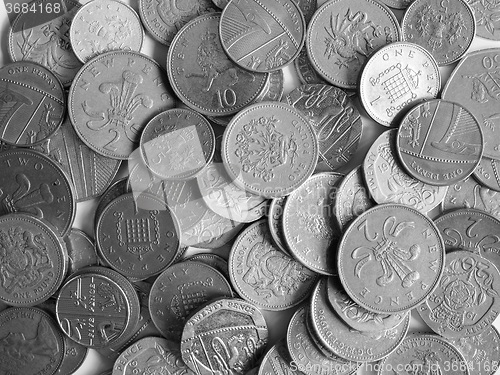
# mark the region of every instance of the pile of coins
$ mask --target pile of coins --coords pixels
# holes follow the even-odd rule
[[[500,357],[500,336],[493,324],[500,313],[500,140],[495,131],[499,119],[500,48],[467,52],[475,37],[500,40],[498,3],[460,0],[330,0],[319,4],[314,0],[240,0],[138,1],[138,10],[117,0],[92,0],[83,5],[73,0],[36,0],[20,7],[8,33],[11,62],[0,68],[0,298],[0,374],[66,375],[79,372],[90,348],[115,362],[108,374],[348,374],[371,370],[380,374],[494,374]],[[293,310],[285,338],[271,343],[265,311]],[[96,200],[95,214],[87,219],[94,231],[92,237],[73,227],[77,202]],[[362,163],[355,165],[367,126],[362,124],[365,114],[386,130],[372,143]],[[142,54],[144,31],[168,51],[163,62]],[[428,325],[428,332],[409,332],[412,311]],[[440,66],[459,63],[442,89]],[[286,70],[296,72],[301,84],[288,90]]]

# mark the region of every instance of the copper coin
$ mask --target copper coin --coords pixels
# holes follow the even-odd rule
[[[69,31],[69,35],[74,52],[80,61],[85,62],[101,54],[111,51],[117,50],[140,51],[143,41],[143,29],[139,17],[133,8],[120,1],[112,0],[93,0],[80,8],[74,17]]]
[[[128,277],[135,279],[145,279],[159,273],[168,267],[174,260],[180,246],[180,228],[176,217],[162,201],[153,196],[143,194],[135,197],[133,193],[128,193],[113,200],[104,210],[96,227],[96,240],[99,253],[111,267]]]
[[[94,242],[87,234],[80,230],[72,227],[70,231],[64,239],[69,258],[69,273],[71,274],[79,270],[88,266],[97,265],[98,261],[96,250]]]
[[[172,180],[184,180],[192,178],[199,174],[212,159],[215,149],[215,134],[209,123],[205,118],[194,111],[185,109],[171,109],[161,113],[150,120],[143,130],[140,141],[141,155],[146,165],[151,172],[163,179]]]
[[[187,317],[193,312],[215,298],[233,296],[231,286],[224,276],[214,268],[205,264],[194,261],[185,261],[171,266],[160,274],[152,286],[149,298],[149,308],[154,324],[165,338],[178,342],[182,335],[182,329]]]
[[[338,270],[341,281],[348,295],[357,303],[370,311],[388,314],[403,312],[419,305],[437,288],[444,266],[444,243],[438,230],[431,220],[419,212],[407,206],[396,204],[386,204],[371,208],[353,221],[344,234],[339,245],[338,256]]]
[[[46,300],[52,296],[61,285],[66,274],[67,268],[67,253],[62,238],[55,232],[53,228],[31,215],[23,214],[8,214],[0,217],[0,271],[1,275],[0,292],[0,299],[11,306],[33,306]]]
[[[379,2],[371,0],[335,0],[324,3],[315,13],[308,27],[306,43],[308,57],[313,67],[326,81],[335,86],[350,89],[355,89],[363,65],[376,49],[390,43],[400,41],[401,33],[398,21],[392,12],[384,5]]]
[[[40,10],[44,5],[47,11],[35,12],[20,12],[12,24],[9,33],[9,53],[12,61],[31,61],[42,65],[54,73],[65,87],[69,87],[74,77],[82,65],[74,53],[69,38],[69,31],[71,23],[77,11],[81,6],[77,1],[69,0],[38,0],[30,3],[31,8]],[[54,12],[47,12],[51,8]]]
[[[0,67],[0,110],[2,114],[0,121],[0,140],[10,145],[29,146],[39,143],[46,139],[56,131],[64,120],[66,108],[66,98],[62,84],[54,74],[46,68],[36,63],[25,61],[19,61]]]
[[[377,50],[366,63],[360,76],[359,87],[359,94],[361,102],[370,117],[378,123],[385,126],[398,126],[401,116],[410,108],[421,101],[435,98],[440,90],[441,84],[440,73],[435,59],[424,48],[412,43],[401,42],[390,44]]]
[[[442,278],[437,288],[430,295],[426,302],[418,307],[417,311],[428,326],[434,331],[444,337],[457,338],[474,336],[483,331],[490,326],[500,313],[500,300],[498,292],[500,285],[500,274],[497,268],[489,261],[476,254],[466,251],[455,251],[447,254],[445,267]]]
[[[289,0],[278,2],[263,2],[259,0],[238,0],[230,2],[224,9],[220,21],[220,35],[222,46],[230,58],[241,67],[248,70],[258,72],[268,72],[282,68],[289,63],[298,55],[305,41],[306,26],[303,14],[295,1]]]
[[[329,85],[317,84],[301,85],[289,93],[283,100],[299,111],[313,126],[318,140],[321,162],[325,163],[331,170],[337,170],[349,162],[355,153],[362,133],[362,124],[360,114],[351,98],[341,89]]]
[[[188,367],[196,373],[216,374],[220,371],[230,371],[236,375],[243,374],[255,366],[256,362],[260,358],[267,343],[268,329],[262,313],[253,304],[237,299],[219,299],[205,306],[190,317],[185,324],[182,336],[181,347],[182,358]]]
[[[500,191],[500,161],[491,158],[483,157],[473,173],[475,179],[479,182],[485,187],[496,191]]]
[[[0,313],[0,351],[2,360],[0,362],[0,373],[4,374],[43,375],[52,375],[56,373],[64,355],[63,337],[51,317],[42,310],[35,308],[11,308]]]
[[[224,133],[222,154],[224,165],[230,177],[237,186],[254,194],[267,198],[273,198],[288,195],[305,181],[312,174],[317,163],[319,151],[318,144],[313,127],[293,107],[282,103],[269,102],[251,105],[233,118]]]
[[[84,143],[99,154],[116,159],[127,159],[139,142],[140,134],[149,120],[157,114],[173,107],[175,102],[165,71],[152,59],[139,53],[128,51],[116,51],[102,54],[91,60],[79,71],[70,89],[68,100],[70,119],[74,126],[77,133]]]
[[[337,189],[337,185],[344,175],[333,172],[313,175],[287,198],[283,215],[283,231],[286,242],[292,256],[309,269],[321,274],[330,275],[336,274],[335,259],[337,243],[340,236],[340,230],[334,217],[333,206]]]
[[[228,260],[231,282],[237,293],[246,300],[261,308],[268,310],[278,311],[287,309],[298,304],[308,297],[317,279],[317,275],[299,263],[294,259],[277,249],[273,244],[266,220],[260,220],[247,227],[238,237],[234,243]]]

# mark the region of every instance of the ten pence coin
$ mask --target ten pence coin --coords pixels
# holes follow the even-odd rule
[[[341,281],[348,295],[357,303],[368,310],[374,312],[390,314],[406,311],[421,304],[437,287],[443,271],[445,253],[444,244],[438,229],[428,217],[412,208],[398,204],[386,204],[371,208],[354,220],[345,232],[339,245],[338,256],[338,270]]]
[[[312,125],[292,107],[284,103],[267,102],[251,105],[234,117],[224,133],[222,144],[222,153],[223,163],[231,179],[239,187],[257,195],[267,198],[286,196],[307,180],[316,166],[319,154],[318,142]]]

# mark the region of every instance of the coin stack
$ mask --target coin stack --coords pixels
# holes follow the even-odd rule
[[[495,374],[500,356],[500,335],[493,324],[500,313],[500,140],[495,129],[500,119],[500,39],[499,4],[489,1],[443,0],[234,0],[141,0],[127,4],[117,0],[34,0],[17,8],[5,2],[8,13],[17,13],[8,32],[10,63],[0,67],[0,361],[1,375],[138,374],[380,374]],[[81,221],[94,232],[89,235],[74,227],[79,202],[93,201],[95,210]],[[89,351],[96,351],[114,364],[105,373],[89,364]],[[495,47],[467,53],[476,37],[487,39]],[[442,84],[442,71],[454,63],[450,78]],[[268,319],[276,311],[283,333]],[[411,329],[418,316],[427,329]]]

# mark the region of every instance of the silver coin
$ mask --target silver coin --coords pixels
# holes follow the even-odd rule
[[[278,375],[287,374],[306,375],[295,366],[292,365],[292,360],[288,351],[287,346],[286,340],[284,338],[280,340],[269,349],[263,358],[259,366],[257,375]]]
[[[80,230],[72,227],[69,233],[64,239],[69,258],[69,273],[71,274],[85,267],[99,264],[98,263],[98,259],[94,242],[87,234]]]
[[[313,67],[307,55],[307,49],[304,47],[294,61],[294,66],[298,76],[302,84],[328,84],[323,78],[322,79]]]
[[[280,198],[276,198],[272,200],[269,206],[268,223],[271,235],[274,242],[278,248],[286,254],[290,255],[286,241],[284,237],[283,228],[283,213],[286,200],[286,197],[282,197]]]
[[[415,0],[380,0],[382,3],[392,8],[399,9],[405,9]]]
[[[480,0],[467,0],[468,3],[472,8],[476,21],[477,26],[476,29],[476,35],[483,38],[496,41],[500,40],[500,24],[498,18],[498,1]]]
[[[500,161],[491,158],[483,157],[473,173],[474,178],[483,185],[483,186],[496,191],[500,191]]]

